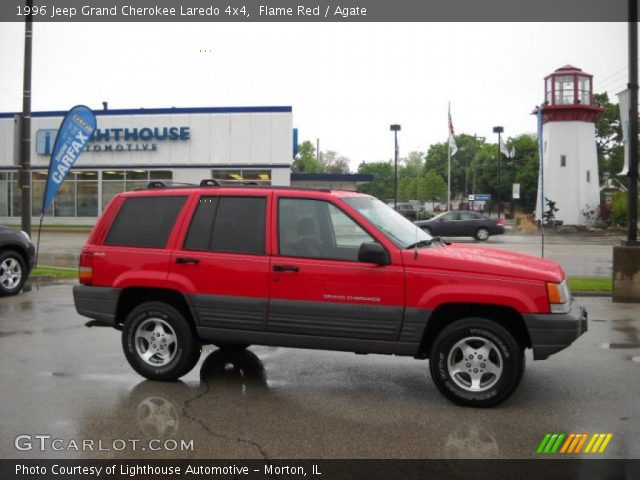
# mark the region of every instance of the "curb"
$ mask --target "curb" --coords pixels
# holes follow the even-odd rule
[[[573,291],[570,293],[574,296],[579,297],[608,297],[608,298],[612,297],[612,293],[610,292],[603,292],[593,291],[595,292],[586,291],[582,292],[578,291]]]

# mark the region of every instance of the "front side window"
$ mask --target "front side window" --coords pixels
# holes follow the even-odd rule
[[[105,245],[151,248],[164,248],[180,211],[185,201],[186,196],[165,196],[163,197],[130,197],[124,201],[115,219],[105,240]]]
[[[430,235],[403,216],[379,200],[369,196],[358,196],[343,199],[345,202],[363,216],[397,247],[402,248],[412,245],[416,242],[425,241],[432,239]]]
[[[310,258],[320,258],[351,261],[357,261],[359,249],[362,243],[375,241],[375,240],[352,219],[336,206],[326,201],[307,199],[281,198],[279,202],[278,212],[279,240],[279,254],[286,256]]]
[[[202,196],[192,219],[184,244],[184,249],[228,253],[265,255],[265,245],[266,197],[214,196]]]

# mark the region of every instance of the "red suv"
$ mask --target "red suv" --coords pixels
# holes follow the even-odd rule
[[[525,368],[524,350],[532,347],[534,360],[544,359],[568,346],[587,329],[587,313],[572,301],[562,268],[556,262],[511,252],[444,243],[419,228],[375,198],[350,191],[312,190],[254,186],[221,186],[209,181],[200,186],[174,188],[155,183],[145,190],[118,194],[102,214],[82,251],[79,270],[80,284],[73,289],[76,311],[95,320],[88,324],[104,324],[122,330],[122,345],[129,364],[142,375],[153,380],[175,380],[190,371],[198,361],[202,344],[213,344],[222,349],[243,349],[252,344],[398,355],[430,360],[430,373],[439,390],[449,399],[461,405],[488,406],[502,402],[517,388]]]

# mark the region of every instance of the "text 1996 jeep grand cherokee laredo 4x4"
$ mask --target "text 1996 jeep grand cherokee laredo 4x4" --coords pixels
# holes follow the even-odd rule
[[[440,242],[373,197],[348,191],[308,190],[251,186],[221,186],[204,181],[201,186],[177,188],[151,184],[149,189],[116,195],[103,213],[81,252],[79,272],[80,284],[73,289],[76,311],[98,323],[122,329],[122,344],[129,363],[142,376],[156,380],[174,380],[190,371],[198,361],[202,344],[214,344],[221,348],[240,349],[252,344],[410,356],[429,359],[430,373],[438,389],[449,399],[461,405],[490,406],[503,401],[517,388],[525,367],[524,350],[532,347],[534,360],[544,359],[568,346],[587,329],[586,312],[572,301],[562,268],[555,262],[516,253]]]

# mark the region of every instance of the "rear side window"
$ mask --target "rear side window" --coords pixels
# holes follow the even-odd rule
[[[261,255],[265,254],[266,197],[243,197],[233,196],[228,197],[202,196],[191,222],[184,244],[184,249],[230,253],[254,254]]]
[[[186,196],[165,196],[163,197],[131,197],[126,199],[122,205],[112,225],[104,243],[108,245],[153,248],[161,248],[165,247],[178,215],[185,201]]]

